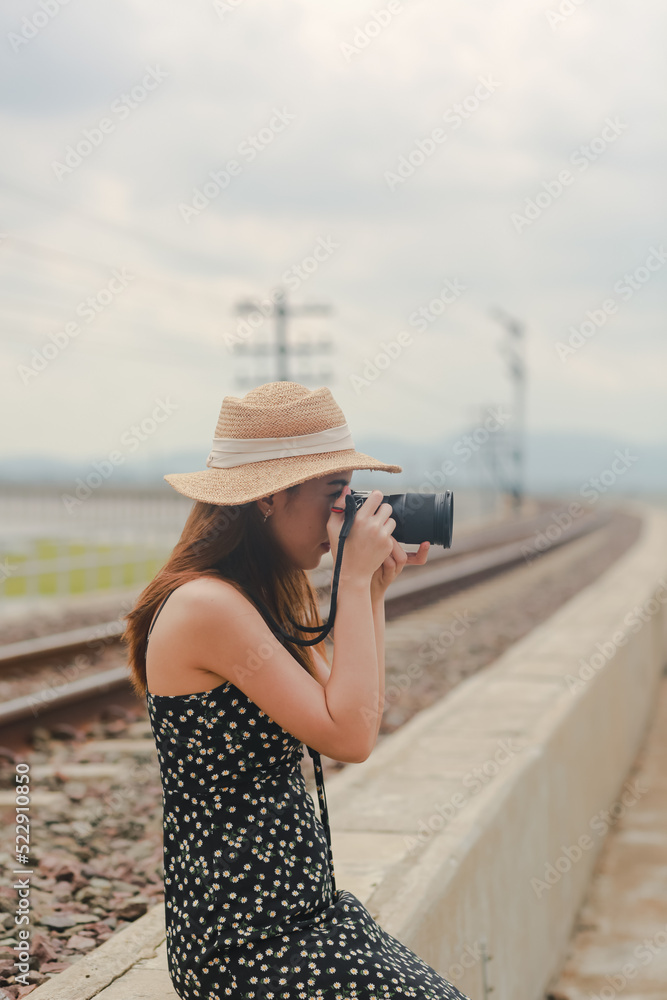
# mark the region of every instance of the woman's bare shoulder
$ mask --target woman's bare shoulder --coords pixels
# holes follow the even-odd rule
[[[163,627],[170,625],[176,628],[205,628],[223,612],[235,617],[256,612],[256,607],[238,584],[228,579],[211,575],[202,575],[182,583],[173,590],[165,606],[166,614],[159,615],[155,627],[162,618]]]
[[[240,584],[232,580],[218,576],[208,575],[202,575],[180,584],[173,593],[178,596],[179,603],[188,604],[201,603],[202,599],[220,601],[225,599],[234,600],[242,600],[253,606]]]

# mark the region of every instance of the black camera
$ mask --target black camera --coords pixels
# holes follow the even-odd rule
[[[453,492],[447,489],[444,493],[434,494],[415,493],[383,495],[381,502],[389,503],[392,508],[392,515],[396,522],[396,526],[392,534],[396,541],[411,544],[417,544],[427,541],[450,549],[452,543],[453,521]],[[351,489],[350,493],[357,511],[372,491],[356,491]]]
[[[390,504],[396,525],[392,534],[396,541],[411,544],[418,544],[427,541],[450,549],[452,541],[453,517],[453,492],[448,490],[440,494],[429,494],[415,493],[383,495],[378,507],[384,502]],[[299,624],[288,614],[288,618],[293,628],[310,633],[316,633],[311,639],[305,639],[291,635],[273,619],[268,609],[258,597],[253,598],[266,622],[281,642],[286,639],[301,646],[310,646],[322,642],[333,628],[336,610],[340,567],[345,543],[353,524],[356,513],[371,493],[349,489],[350,493],[340,500],[340,493],[332,510],[342,509],[345,515],[340,532],[332,582],[330,612],[326,624],[321,626],[307,626]]]

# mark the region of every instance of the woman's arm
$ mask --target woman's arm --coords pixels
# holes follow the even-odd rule
[[[384,649],[385,615],[384,596],[380,595],[372,596],[371,603],[374,625],[375,642],[378,666],[378,700],[377,711],[371,709],[366,715],[370,723],[375,725],[375,743],[379,733],[384,707],[385,670]],[[330,668],[326,660],[317,653],[314,657],[316,677],[321,685],[325,687],[330,676]]]
[[[333,666],[325,687],[325,697],[329,714],[335,719],[346,720],[350,743],[363,748],[363,760],[370,754],[375,743],[377,728],[377,707],[380,696],[375,617],[369,580],[362,581],[340,573],[334,628]]]
[[[375,743],[379,734],[384,708],[385,666],[384,645],[385,617],[384,594],[377,596],[372,596],[372,606],[374,623],[377,659],[378,665],[378,681],[379,695],[375,733]]]

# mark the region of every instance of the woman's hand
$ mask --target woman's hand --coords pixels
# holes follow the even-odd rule
[[[371,579],[371,599],[383,599],[386,590],[392,581],[399,575],[406,563],[415,564],[425,564],[431,542],[422,542],[416,552],[406,553],[399,542],[392,537],[393,548],[391,553],[376,570]]]
[[[390,503],[381,502],[383,494],[380,490],[373,490],[356,512],[351,525],[342,563],[341,577],[354,577],[369,583],[375,570],[393,551],[392,531],[396,528],[396,520],[391,516],[393,512]],[[327,524],[327,528],[334,565],[337,560],[340,535],[345,516],[345,497],[350,491],[349,483],[337,497],[337,505],[332,506]]]

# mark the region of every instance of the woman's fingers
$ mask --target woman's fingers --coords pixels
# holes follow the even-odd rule
[[[430,546],[430,542],[422,542],[417,552],[407,553],[407,562],[415,564],[423,564],[426,562],[428,553]]]
[[[430,546],[430,542],[421,542],[419,549],[415,552],[407,553],[396,540],[392,538],[393,544],[392,551],[386,559],[385,564],[388,569],[392,568],[392,560],[399,572],[406,563],[422,565],[426,562]]]
[[[402,547],[396,540],[392,538],[393,546],[392,552],[389,556],[394,558],[397,564],[401,566],[405,564],[408,555]]]

